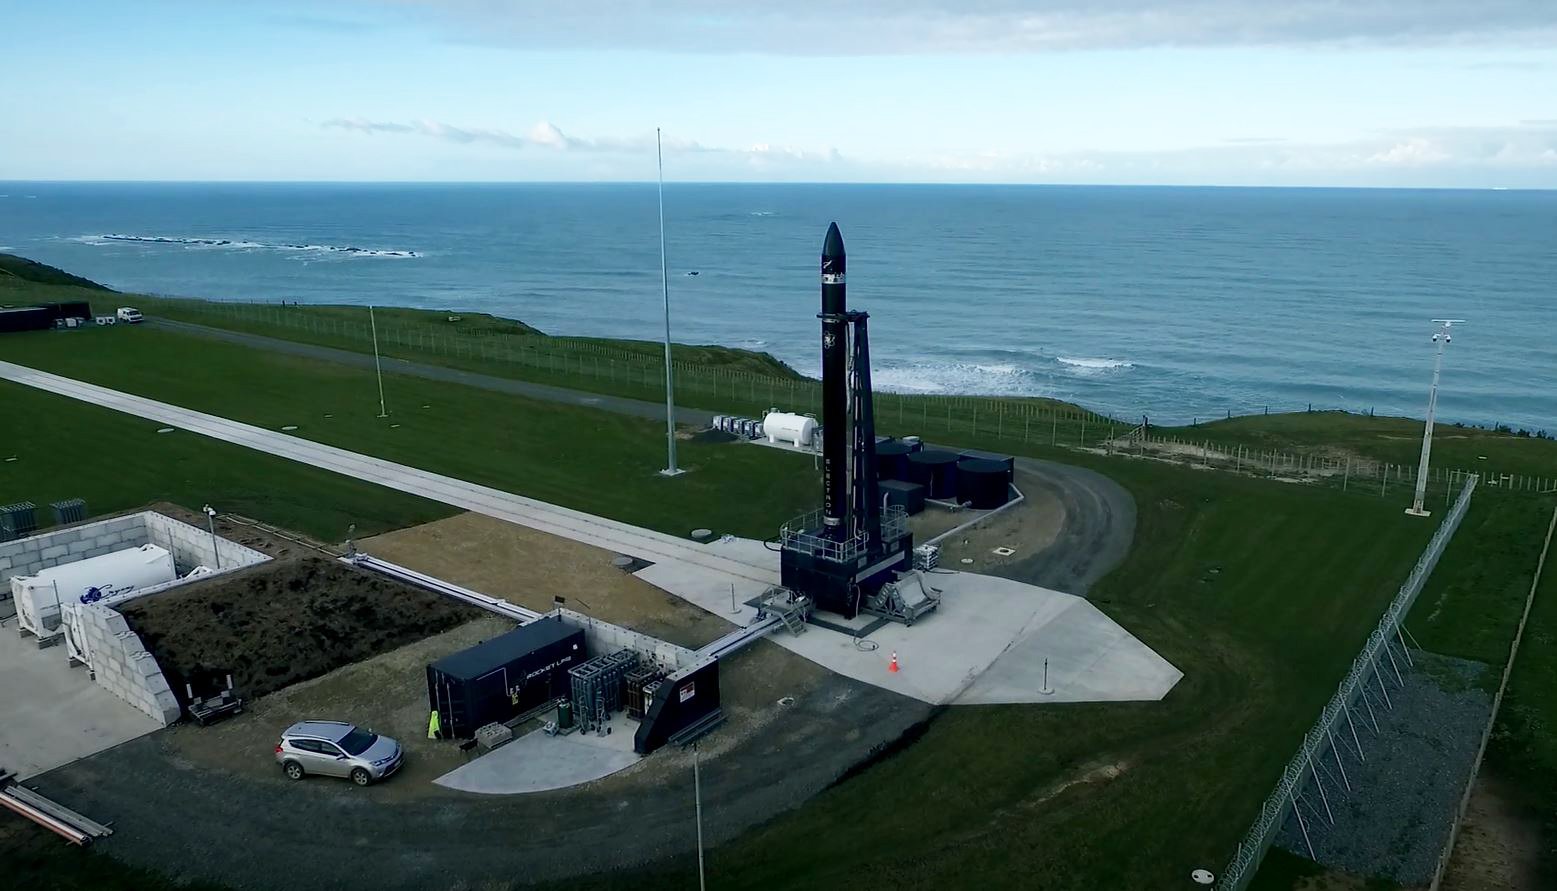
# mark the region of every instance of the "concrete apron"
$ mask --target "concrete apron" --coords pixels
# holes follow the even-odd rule
[[[69,666],[64,645],[39,650],[32,638],[20,638],[12,622],[0,630],[0,746],[0,765],[24,780],[136,738],[164,726],[91,681],[86,669]]]
[[[864,641],[813,625],[798,637],[780,629],[769,637],[773,642],[836,673],[933,704],[971,704],[1161,700],[1184,674],[1083,598],[998,577],[942,570],[925,575],[927,584],[942,591],[941,606],[909,627],[893,623],[878,629]],[[731,583],[690,565],[665,563],[647,567],[636,573],[642,579],[739,625],[752,621],[755,611],[741,604],[762,592],[764,585],[736,583],[732,610]],[[711,550],[754,556],[751,542],[736,541],[709,545]],[[1044,660],[1048,660],[1048,693],[1044,692]],[[889,670],[893,653],[898,657],[899,671]]]
[[[532,731],[436,779],[435,784],[460,791],[483,794],[521,794],[565,788],[603,778],[632,766],[643,758],[634,752],[634,736],[639,724],[618,712],[609,722],[611,733],[604,735],[576,731],[566,736],[549,736],[539,730]]]

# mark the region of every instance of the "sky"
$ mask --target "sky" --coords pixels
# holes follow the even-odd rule
[[[787,0],[316,0],[312,2],[9,2],[5,4],[7,43],[0,55],[0,180],[641,181],[655,177],[654,130],[663,128],[666,179],[707,181],[1084,183],[1216,185],[1557,188],[1557,3],[1552,0]]]

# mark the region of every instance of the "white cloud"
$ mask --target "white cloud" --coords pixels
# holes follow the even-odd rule
[[[1161,46],[1370,45],[1557,45],[1557,3],[1547,0],[1193,0],[790,0],[784,3],[750,0],[469,0],[381,0],[441,25],[461,40],[536,48],[629,47],[679,51],[857,55],[930,52],[1009,52]]]
[[[378,134],[417,135],[460,144],[488,144],[516,150],[541,150],[568,153],[611,153],[634,154],[650,152],[655,148],[655,135],[585,138],[568,134],[551,122],[539,121],[521,135],[504,129],[461,126],[430,120],[396,121],[374,121],[359,117],[338,117],[321,122],[321,127],[372,135]],[[755,164],[783,162],[836,163],[844,160],[836,148],[812,149],[757,143],[741,148],[712,146],[680,138],[665,138],[662,145],[667,152],[745,157]]]
[[[1420,128],[1385,132],[1353,142],[1322,144],[1258,137],[1233,138],[1218,144],[1167,151],[1039,153],[1004,147],[868,158],[845,158],[834,148],[813,149],[762,142],[723,148],[681,138],[665,140],[666,153],[696,157],[680,166],[683,178],[783,179],[1008,182],[1170,182],[1197,183],[1277,181],[1316,184],[1338,181],[1369,182],[1380,176],[1393,183],[1396,173],[1442,178],[1441,185],[1466,178],[1540,174],[1549,182],[1557,165],[1557,122],[1528,121],[1505,127]],[[410,135],[464,145],[493,145],[517,151],[623,157],[653,155],[654,135],[575,137],[554,123],[541,121],[521,133],[498,128],[463,126],[428,120],[376,121],[359,118],[335,118],[321,125],[366,134]]]

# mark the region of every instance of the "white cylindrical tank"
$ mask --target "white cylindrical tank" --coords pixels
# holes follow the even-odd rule
[[[762,432],[767,436],[769,443],[787,442],[799,447],[810,447],[817,429],[816,420],[806,416],[782,412],[769,412],[762,421]]]
[[[80,602],[83,596],[102,599],[171,581],[177,577],[173,557],[169,551],[159,546],[150,544],[45,569],[33,576],[15,576],[11,581],[20,623],[42,638],[58,632],[61,619],[60,603]]]

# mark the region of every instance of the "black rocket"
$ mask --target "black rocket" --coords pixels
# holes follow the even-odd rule
[[[841,539],[849,534],[847,521],[849,507],[848,464],[849,456],[847,372],[848,336],[846,289],[846,255],[843,240],[837,224],[833,221],[826,232],[821,258],[822,385],[823,469],[824,501],[823,520],[825,534]]]

